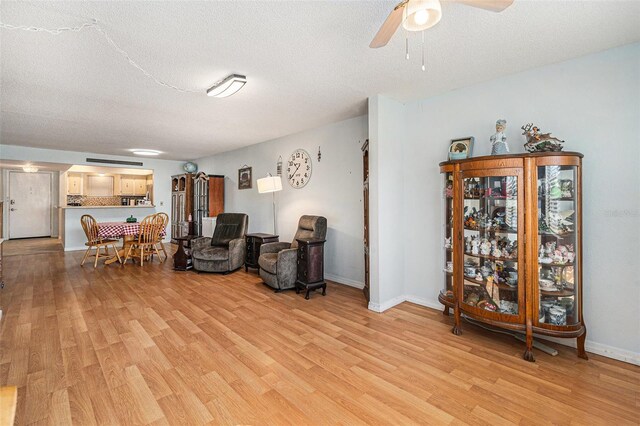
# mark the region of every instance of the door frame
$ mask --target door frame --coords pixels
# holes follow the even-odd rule
[[[12,173],[27,173],[17,169],[6,169],[4,177],[4,186],[3,190],[5,195],[5,208],[4,217],[6,217],[6,223],[4,228],[5,230],[7,240],[13,239],[11,237],[11,230],[10,215],[9,213],[11,196],[10,192]],[[54,180],[55,174],[51,171],[38,171],[39,174],[46,174],[50,176],[50,183],[49,187],[50,199],[49,214],[50,218],[49,235],[51,237],[53,236],[54,222],[55,218],[54,211],[57,202],[54,200],[55,190],[54,192],[55,178]]]

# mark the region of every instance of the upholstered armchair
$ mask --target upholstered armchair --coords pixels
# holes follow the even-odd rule
[[[215,272],[231,272],[241,267],[244,263],[246,255],[246,244],[245,237],[248,227],[248,215],[240,213],[222,213],[217,216],[216,226],[212,237],[202,237],[192,240],[191,243],[193,266],[196,271]]]
[[[260,269],[260,276],[266,284],[278,291],[294,288],[297,277],[297,250],[298,244],[296,239],[303,238],[310,238],[325,239],[327,228],[327,221],[325,217],[304,215],[300,218],[297,231],[295,235],[292,243],[281,242],[262,244],[260,248],[260,255],[258,261]]]

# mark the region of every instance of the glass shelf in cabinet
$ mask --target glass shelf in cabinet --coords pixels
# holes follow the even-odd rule
[[[538,261],[539,266],[544,267],[571,267],[575,266],[575,263],[545,263]]]
[[[566,197],[550,198],[543,195],[539,195],[538,198],[540,200],[547,201],[545,200],[552,201],[575,201],[575,198],[573,197]]]
[[[464,280],[474,284],[471,285],[475,285],[486,286],[487,282],[488,281],[484,280],[481,281],[470,277],[466,276],[465,275]],[[515,291],[519,290],[517,285],[512,287],[506,284],[501,283],[497,283],[493,283],[498,286],[499,289],[510,291]],[[469,284],[464,284],[467,285]]]
[[[466,252],[464,252],[464,255],[467,256],[485,259],[499,261],[505,261],[517,263],[519,259],[515,258],[508,258],[489,256],[491,255],[474,254]]]
[[[512,196],[513,197],[505,196],[483,196],[481,197],[465,197],[464,200],[479,200],[483,199],[492,200],[508,200],[512,199],[514,200],[518,197]]]
[[[537,234],[540,236],[547,236],[561,238],[566,238],[575,236],[575,232],[571,231],[563,233],[557,233],[544,231]]]
[[[562,290],[552,291],[540,289],[540,293],[542,296],[549,297],[568,297],[575,296],[575,292],[572,290]]]
[[[515,229],[496,229],[492,228],[480,229],[476,229],[472,228],[464,227],[464,230],[475,231],[479,232],[483,231],[485,232],[500,233],[504,233],[517,234],[519,230]]]

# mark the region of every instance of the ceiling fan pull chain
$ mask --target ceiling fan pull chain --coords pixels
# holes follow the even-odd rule
[[[425,40],[424,31],[421,32],[422,44],[422,71],[425,71]]]
[[[408,31],[405,31],[405,38],[406,56],[406,60],[410,59],[409,58],[409,44]]]

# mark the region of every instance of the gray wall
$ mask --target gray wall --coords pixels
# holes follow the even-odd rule
[[[382,182],[375,189],[380,199],[402,190],[403,215],[392,223],[381,221],[378,228],[406,226],[397,230],[398,239],[404,244],[404,267],[401,279],[380,279],[381,294],[404,294],[404,299],[438,308],[437,295],[443,285],[442,224],[442,179],[437,163],[446,160],[448,145],[451,139],[475,135],[474,157],[490,153],[489,136],[495,132],[494,122],[499,118],[507,119],[507,136],[512,152],[522,152],[524,140],[519,126],[532,121],[544,130],[566,140],[565,150],[582,152],[585,156],[583,164],[584,292],[584,313],[587,326],[587,350],[640,364],[640,321],[636,312],[640,301],[640,281],[637,269],[640,247],[640,153],[638,147],[640,132],[640,43],[517,74],[404,105],[405,114],[395,124],[406,125],[406,139],[401,141],[380,137],[380,143],[403,148],[402,165],[385,165],[402,174],[404,180],[391,189]],[[382,218],[397,207],[380,202],[378,216]],[[398,302],[397,298],[379,301],[381,308],[387,308]],[[371,126],[386,119],[370,112]],[[379,268],[383,269],[390,260],[381,256]],[[381,153],[390,147],[376,147]],[[384,287],[393,287],[395,291],[384,291]]]
[[[208,173],[225,175],[225,211],[230,212],[244,212],[249,214],[249,232],[273,232],[272,194],[258,194],[256,179],[264,177],[269,173],[276,174],[276,165],[279,155],[283,160],[283,190],[276,193],[278,222],[277,226],[281,241],[291,241],[296,230],[299,217],[305,214],[324,215],[328,221],[327,242],[325,246],[325,278],[361,288],[364,278],[363,241],[362,162],[361,145],[367,138],[367,116],[361,116],[300,133],[279,138],[240,149],[196,160],[200,169]],[[297,148],[305,149],[311,155],[313,168],[311,179],[307,185],[300,189],[294,189],[286,181],[286,159]],[[253,189],[238,190],[238,169],[245,164],[252,167]],[[319,145],[322,153],[321,162],[316,161]]]

